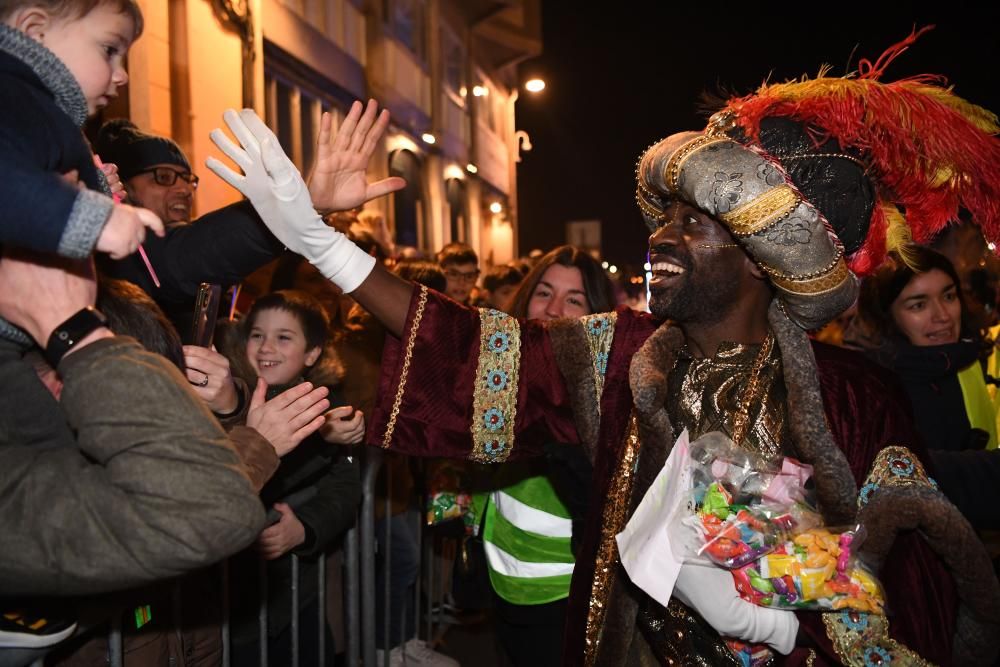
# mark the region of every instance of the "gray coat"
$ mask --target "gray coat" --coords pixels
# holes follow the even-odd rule
[[[105,592],[146,584],[216,562],[248,545],[263,527],[264,510],[225,432],[175,367],[161,357],[144,350],[131,338],[102,339],[65,358],[58,369],[65,383],[59,404],[45,389],[15,343],[0,340],[0,595],[63,595]]]

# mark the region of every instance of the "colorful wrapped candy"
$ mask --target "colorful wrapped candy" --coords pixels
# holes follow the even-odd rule
[[[872,574],[851,555],[856,536],[855,531],[833,532],[826,528],[812,528],[797,535],[757,560],[732,571],[739,594],[745,599],[758,605],[777,608],[830,610],[849,609],[878,614],[884,613],[885,598],[881,586]]]
[[[681,522],[696,529],[700,541],[688,551],[692,560],[707,560],[732,571],[739,594],[745,599],[758,605],[777,608],[830,610],[847,609],[879,614],[884,613],[884,594],[878,581],[852,554],[862,541],[857,530],[832,530],[822,526],[822,517],[815,511],[806,483],[813,469],[789,458],[782,459],[779,466],[755,454],[738,449],[724,434],[714,433],[701,437],[690,448],[688,465],[692,467],[691,507],[694,513]]]
[[[783,542],[793,528],[801,523],[790,510],[760,504],[752,505],[734,505],[731,496],[720,482],[713,482],[708,488],[696,513],[700,521],[698,527],[706,543],[698,553],[706,556],[714,563],[728,569],[739,568],[772,551]]]
[[[763,667],[773,663],[774,654],[766,645],[756,645],[734,639],[726,638],[725,643],[742,667]]]
[[[468,515],[471,505],[471,494],[464,489],[463,470],[460,463],[445,460],[433,462],[428,468],[426,519],[427,525],[431,526],[440,524],[453,519],[463,518]]]

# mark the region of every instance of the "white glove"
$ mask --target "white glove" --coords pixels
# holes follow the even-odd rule
[[[720,635],[738,638],[754,644],[764,643],[780,653],[787,655],[794,649],[799,624],[794,612],[757,606],[740,598],[736,590],[732,573],[714,565],[698,565],[685,563],[681,568],[673,593],[675,597],[701,615]]]
[[[224,112],[224,120],[243,148],[238,147],[218,128],[209,133],[212,141],[242,169],[244,175],[239,175],[214,157],[209,157],[206,164],[216,174],[248,198],[269,230],[292,251],[301,255],[344,292],[351,292],[362,283],[374,267],[375,259],[354,245],[346,236],[325,224],[314,208],[307,187],[295,166],[283,152],[277,139],[251,108],[238,113],[231,109]]]

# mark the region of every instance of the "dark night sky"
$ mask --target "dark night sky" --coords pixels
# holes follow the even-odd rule
[[[945,74],[960,96],[996,112],[1000,111],[1000,3],[941,1],[930,7],[924,3],[840,2],[813,3],[755,2],[639,2],[595,3],[543,0],[543,56],[520,65],[521,80],[540,74],[548,86],[538,97],[522,92],[517,103],[517,126],[529,133],[534,150],[523,154],[519,168],[520,252],[536,247],[547,249],[564,242],[564,222],[583,219],[602,219],[604,256],[615,264],[642,264],[647,236],[634,203],[634,164],[642,149],[674,131],[703,128],[706,119],[697,109],[702,90],[750,93],[769,73],[773,82],[816,73],[821,64],[831,64],[835,76],[856,68],[859,57],[874,61],[887,47],[908,35],[913,25],[937,25],[892,64],[885,77],[886,81],[921,73]],[[828,13],[823,19],[806,18],[807,13]]]

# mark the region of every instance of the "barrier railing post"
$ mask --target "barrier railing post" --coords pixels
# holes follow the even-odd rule
[[[291,660],[292,667],[299,667],[299,575],[299,560],[297,555],[291,554]]]
[[[318,614],[317,624],[318,636],[317,642],[318,662],[320,667],[325,666],[326,636],[326,573],[327,559],[325,554],[321,554],[318,559],[317,564],[317,574]]]
[[[231,661],[230,607],[229,602],[230,590],[229,571],[229,562],[227,558],[220,565],[220,569],[222,581],[221,590],[221,619],[222,663],[223,667],[230,667]]]
[[[359,529],[356,525],[348,531],[345,540],[345,581],[344,586],[346,631],[346,650],[348,667],[358,667],[360,656],[360,611],[359,540]]]
[[[361,624],[362,660],[364,665],[375,665],[375,622],[375,557],[374,514],[374,492],[375,480],[383,457],[382,452],[374,448],[368,448],[362,476],[362,495],[361,518],[359,525],[360,542],[361,604]]]
[[[258,618],[259,640],[259,663],[260,667],[268,667],[268,611],[267,606],[268,602],[267,579],[267,563],[263,558],[259,558],[259,597]]]
[[[117,611],[112,617],[110,630],[108,640],[108,650],[110,667],[123,667],[123,649],[121,613]]]
[[[393,610],[391,608],[391,577],[392,519],[391,515],[392,509],[391,503],[392,489],[392,465],[385,465],[385,473],[386,491],[383,518],[383,522],[385,529],[384,539],[381,547],[383,551],[383,583],[384,587],[383,600],[383,636],[384,640],[383,659],[383,667],[390,667],[390,656],[396,638],[391,635],[391,623]]]

